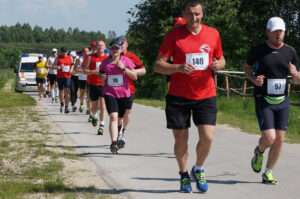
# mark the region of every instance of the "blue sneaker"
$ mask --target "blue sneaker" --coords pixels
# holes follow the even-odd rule
[[[190,176],[187,174],[188,175],[181,176],[180,183],[180,192],[187,193],[192,193],[191,180]]]
[[[197,189],[201,192],[203,192],[203,193],[208,191],[208,185],[205,178],[204,174],[204,170],[198,170],[194,171],[194,166],[191,171],[192,178],[196,181],[196,185]]]

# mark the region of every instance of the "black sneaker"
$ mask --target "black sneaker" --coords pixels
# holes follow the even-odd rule
[[[68,108],[69,107],[65,107],[65,113],[69,113],[70,112]]]
[[[73,106],[72,109],[73,112],[76,112],[77,108],[76,106]]]
[[[117,145],[117,143],[113,143],[112,145],[111,143],[110,149],[113,154],[118,154],[118,149],[119,149]]]

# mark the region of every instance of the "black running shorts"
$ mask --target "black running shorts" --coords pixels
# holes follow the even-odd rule
[[[54,84],[57,80],[57,76],[54,74],[49,74],[47,75],[48,81],[49,81],[51,86],[55,85]]]
[[[126,106],[126,110],[127,109],[131,110],[133,105],[134,97],[135,99],[135,94],[131,94],[131,95]]]
[[[97,101],[97,100],[101,98],[99,97],[104,97],[103,92],[103,86],[89,85],[89,93],[91,101]]]
[[[122,119],[126,111],[126,106],[130,98],[114,98],[114,97],[109,95],[105,95],[104,98],[105,98],[105,102],[108,114],[110,114],[114,112],[118,112],[118,117]]]
[[[79,80],[79,88],[82,89],[82,90],[87,88],[87,81],[85,80]]]
[[[191,100],[180,97],[172,96],[167,94],[166,101],[166,107],[167,129],[173,129],[180,130],[189,128],[191,125],[191,114],[193,117],[193,121],[195,125],[216,125],[216,118],[217,110],[216,101],[216,97],[212,97],[204,99],[198,100]]]
[[[288,126],[289,116],[289,98],[287,95],[285,99],[282,103],[273,105],[268,103],[264,98],[264,97],[255,98],[255,102],[256,114],[260,128],[261,132],[262,131],[270,129],[273,129],[286,131]]]

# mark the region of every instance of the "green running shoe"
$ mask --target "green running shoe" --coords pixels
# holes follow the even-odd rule
[[[92,124],[95,128],[96,127],[98,122],[98,118],[94,117],[92,119]]]
[[[263,154],[258,151],[258,147],[256,147],[254,151],[254,157],[253,157],[251,162],[251,166],[254,172],[255,172],[259,173],[261,170],[263,159]]]
[[[272,185],[276,185],[277,183],[277,181],[273,176],[271,171],[265,171],[267,172],[263,173],[262,178],[262,183]]]
[[[100,126],[97,133],[99,135],[103,135],[104,133],[104,127],[102,126]]]
[[[92,122],[93,118],[93,116],[91,115],[89,115],[88,122]]]
[[[81,105],[80,104],[79,110],[81,114],[83,111],[83,107],[85,106]]]

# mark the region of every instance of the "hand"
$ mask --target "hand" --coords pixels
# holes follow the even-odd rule
[[[264,75],[260,75],[256,77],[254,81],[254,84],[257,86],[262,86],[264,81],[265,76]]]
[[[292,75],[293,76],[297,75],[298,72],[295,65],[293,65],[290,61],[288,66],[290,71],[291,76]]]
[[[211,64],[211,68],[213,71],[217,71],[221,70],[221,68],[220,61],[213,57],[212,63]]]
[[[100,73],[100,77],[102,80],[102,82],[105,82],[107,78],[107,74],[105,73]]]
[[[195,68],[192,64],[186,63],[182,65],[179,67],[180,72],[182,73],[189,74],[193,72]]]
[[[121,60],[118,60],[117,64],[120,69],[123,70],[125,66],[124,65]]]

